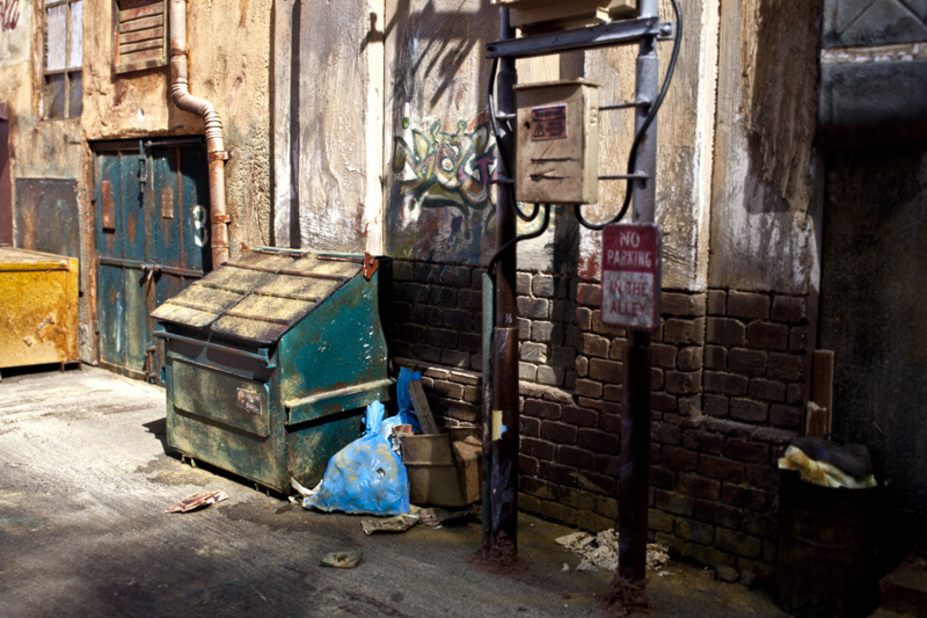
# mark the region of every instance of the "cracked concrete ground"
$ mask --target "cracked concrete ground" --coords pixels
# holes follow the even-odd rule
[[[608,589],[611,572],[575,572],[579,559],[553,541],[572,529],[525,515],[520,518],[519,553],[531,566],[526,574],[496,577],[473,569],[467,561],[477,548],[481,532],[478,521],[435,529],[419,525],[402,534],[363,535],[359,517],[306,512],[216,469],[192,467],[165,453],[164,389],[84,366],[83,370],[5,372],[0,387],[0,615],[6,618],[49,616],[469,616],[599,616],[597,604]],[[661,616],[784,616],[764,593],[713,580],[711,572],[671,561],[666,576],[653,576],[647,591]],[[164,514],[166,507],[191,494],[214,489],[228,492],[230,500],[189,514]],[[324,569],[318,562],[327,552],[362,549],[363,562],[353,570]]]

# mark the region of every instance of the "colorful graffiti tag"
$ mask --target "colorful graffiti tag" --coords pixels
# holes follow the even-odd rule
[[[20,0],[0,0],[0,29],[4,32],[14,30],[19,22],[20,14]]]
[[[395,136],[392,169],[394,176],[392,202],[394,210],[400,208],[404,219],[419,209],[450,209],[457,212],[451,225],[470,239],[474,231],[471,227],[476,214],[485,227],[486,218],[493,213],[490,200],[490,180],[494,177],[496,165],[495,144],[491,139],[491,130],[488,122],[481,122],[471,130],[467,131],[467,123],[459,121],[456,132],[444,132],[440,121],[434,121],[426,132],[411,129],[411,145],[401,136]],[[408,128],[409,120],[404,118],[403,127]]]

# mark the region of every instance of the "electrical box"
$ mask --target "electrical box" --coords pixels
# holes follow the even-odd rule
[[[636,0],[493,0],[492,3],[504,8],[510,8],[510,22],[512,26],[520,28],[526,34],[531,34],[580,27],[592,24],[605,23],[612,20],[632,18],[640,15]]]
[[[515,86],[517,101],[517,135],[516,198],[522,202],[548,204],[588,204],[597,202],[598,169],[598,85],[587,80],[575,80],[519,85]]]

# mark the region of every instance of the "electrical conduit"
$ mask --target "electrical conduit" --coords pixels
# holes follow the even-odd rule
[[[170,39],[171,96],[177,107],[182,110],[198,114],[204,119],[209,181],[212,267],[215,268],[229,260],[229,239],[227,226],[231,219],[226,210],[226,187],[224,166],[229,154],[225,151],[221,119],[213,104],[189,93],[188,70],[188,56],[186,22],[186,0],[170,0],[169,17]]]

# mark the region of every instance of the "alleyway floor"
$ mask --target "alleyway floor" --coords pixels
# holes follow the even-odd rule
[[[520,554],[531,566],[526,574],[496,577],[476,570],[467,563],[481,538],[479,521],[434,529],[419,525],[404,533],[364,536],[359,517],[306,512],[216,469],[194,468],[165,453],[164,389],[84,366],[83,370],[6,373],[0,383],[0,615],[4,617],[67,616],[598,616],[597,603],[607,591],[612,573],[574,571],[579,559],[553,541],[572,530],[528,515],[520,518]],[[766,593],[714,580],[711,572],[670,560],[663,576],[653,576],[647,590],[660,616],[783,616]],[[191,494],[221,489],[230,495],[229,500],[189,514],[164,514],[166,507]],[[353,570],[323,568],[318,562],[328,551],[363,550],[363,561]]]

